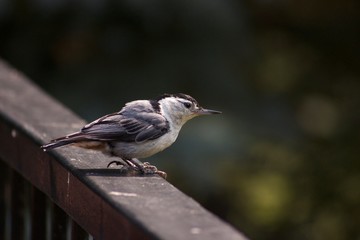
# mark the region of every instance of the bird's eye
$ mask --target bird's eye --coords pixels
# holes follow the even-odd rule
[[[192,104],[189,102],[185,102],[183,103],[186,108],[190,108]]]

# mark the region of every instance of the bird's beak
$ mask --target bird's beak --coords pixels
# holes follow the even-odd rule
[[[202,109],[199,109],[196,113],[196,114],[201,115],[206,115],[217,114],[221,114],[222,112],[214,110],[206,109],[200,108]]]

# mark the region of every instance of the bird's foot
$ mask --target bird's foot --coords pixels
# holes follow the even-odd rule
[[[167,177],[167,173],[163,171],[158,170],[156,173],[158,175],[164,179],[168,178]]]
[[[159,171],[156,166],[152,165],[148,162],[144,162],[141,166],[139,170],[144,174],[157,174],[163,178],[166,179],[167,175],[166,172],[162,171]]]
[[[132,168],[132,166],[130,166],[126,163],[119,161],[111,161],[107,166],[108,169],[111,165],[116,164],[116,166],[121,166],[120,170],[122,173],[126,173],[130,171]]]
[[[119,161],[113,161],[109,162],[109,164],[107,166],[108,169],[112,164],[116,164],[116,166],[120,166],[118,165],[122,166],[126,166],[125,165],[123,162]]]
[[[140,165],[140,171],[141,171],[145,174],[153,174],[157,172],[158,170],[156,166],[152,165],[151,165],[147,162],[143,163],[145,164]]]
[[[165,172],[161,171],[158,170],[156,166],[152,165],[148,162],[144,162],[144,163],[141,162],[137,159],[125,159],[124,162],[120,161],[111,161],[107,166],[108,169],[112,164],[116,164],[117,166],[121,165],[121,171],[130,173],[131,172],[135,172],[133,171],[139,172],[145,175],[151,175],[156,174],[160,176],[165,179],[166,179],[167,175]]]

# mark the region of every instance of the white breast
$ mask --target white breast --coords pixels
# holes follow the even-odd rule
[[[144,158],[149,157],[165,149],[175,142],[178,135],[179,131],[171,131],[166,134],[156,139],[140,143],[131,143],[117,142],[113,144],[114,146],[112,153],[117,156],[125,158]]]

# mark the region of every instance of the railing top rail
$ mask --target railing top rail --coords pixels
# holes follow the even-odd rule
[[[195,201],[181,192],[165,180],[157,176],[125,176],[120,174],[118,170],[105,168],[106,164],[112,160],[100,154],[71,147],[63,148],[48,153],[41,150],[39,146],[53,138],[78,130],[85,123],[65,107],[42,91],[19,72],[0,60],[0,158],[6,162],[47,195],[76,221],[81,226],[97,239],[169,239],[174,240],[179,239],[230,239],[245,239],[241,233],[206,210]]]

